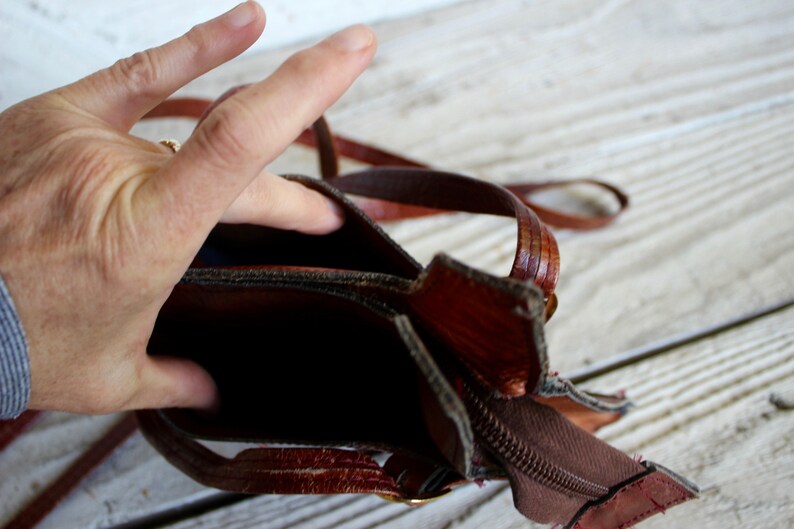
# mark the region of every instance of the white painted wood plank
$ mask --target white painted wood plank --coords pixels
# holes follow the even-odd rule
[[[42,2],[34,0],[4,0],[0,7],[0,109],[23,99],[76,80],[125,56],[161,44],[182,34],[194,25],[214,17],[237,4],[241,0],[222,0],[199,2],[188,0],[115,0],[111,2],[96,0],[74,0],[67,2]],[[371,23],[405,16],[456,3],[461,0],[404,0],[397,2],[386,0],[305,0],[298,2],[283,0],[269,0],[261,2],[267,13],[267,28],[264,36],[245,53],[249,53],[276,48],[328,34],[342,27],[360,22]]]
[[[33,428],[0,453],[0,525],[17,508],[33,494],[69,465],[80,451],[113,422],[114,417],[89,417],[56,413],[45,415]]]
[[[772,394],[794,404],[794,307],[589,382],[591,388],[611,391],[626,386],[636,406],[625,418],[601,431],[601,437],[629,453],[639,453],[649,459],[661,462],[701,484],[702,499],[674,508],[641,524],[641,528],[698,527],[702,529],[724,529],[754,527],[792,527],[794,516],[794,411],[779,409],[769,401]],[[485,527],[499,529],[535,527],[513,510],[510,491],[502,484],[490,483],[482,490],[470,485],[441,500],[416,509],[384,504],[376,498],[331,497],[307,503],[296,509],[289,498],[276,510],[272,498],[259,498],[169,526],[175,529],[214,527],[220,529],[267,528],[322,529],[396,529],[408,527],[470,529]]]
[[[330,114],[332,125],[343,132],[448,168],[499,181],[518,179],[542,170],[551,175],[596,173],[625,186],[634,200],[632,211],[614,227],[590,234],[558,233],[563,253],[560,311],[549,327],[551,353],[555,366],[564,370],[786,299],[793,295],[792,213],[791,143],[794,18],[789,3],[668,2],[663,10],[655,2],[538,2],[473,2],[431,14],[377,26],[382,48],[372,68]],[[100,469],[91,485],[71,498],[46,522],[53,527],[100,527],[150,513],[203,491],[158,459],[138,437],[118,453],[115,465]],[[441,527],[461,517],[462,526],[512,527],[524,522],[509,507],[509,497],[490,484],[483,492],[471,486],[447,500],[404,515],[401,508],[363,497],[350,509],[345,500],[269,499],[267,504],[275,524],[286,518],[315,528],[333,524]],[[506,272],[513,247],[513,226],[497,219],[453,216],[406,223],[388,229],[423,261],[441,248],[497,274]],[[259,79],[286,56],[287,50],[246,57],[191,85],[184,93],[216,96],[232,84]],[[141,127],[140,132],[152,138],[187,136],[189,125]],[[31,487],[29,466],[8,467],[0,456],[0,476],[14,475],[20,487]],[[70,458],[79,450],[53,434],[48,458]],[[644,438],[634,443],[647,454],[674,465],[676,460],[651,453]],[[21,448],[20,456],[36,466],[36,450]],[[488,510],[476,507],[483,494],[491,494]],[[301,515],[328,510],[320,517],[300,520]],[[306,502],[321,501],[309,511],[299,506]],[[249,514],[228,511],[242,523]],[[9,517],[7,504],[0,504],[0,514]],[[105,501],[115,506],[109,516]],[[326,509],[322,501],[338,501]]]

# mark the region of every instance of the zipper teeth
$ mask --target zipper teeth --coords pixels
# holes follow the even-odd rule
[[[534,451],[511,432],[507,428],[504,424],[489,411],[480,399],[469,390],[467,392],[478,411],[473,421],[473,426],[486,440],[492,450],[503,457],[520,470],[535,480],[548,487],[565,494],[593,499],[606,495],[609,491],[608,487],[597,484],[574,474],[549,462]]]

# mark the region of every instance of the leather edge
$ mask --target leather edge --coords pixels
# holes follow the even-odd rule
[[[678,474],[662,466],[649,461],[640,463],[646,467],[645,471],[611,487],[609,493],[584,505],[563,529],[624,529],[632,526],[657,513],[663,513],[669,508],[689,500],[699,497],[700,490],[697,485]],[[621,500],[637,503],[645,501],[645,506],[637,513],[627,513],[626,508],[616,509]],[[658,490],[652,490],[655,483],[662,490],[675,492],[673,497],[662,500],[658,495]]]

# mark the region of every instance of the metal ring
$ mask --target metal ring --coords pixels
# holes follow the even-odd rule
[[[412,507],[423,505],[434,501],[443,497],[451,493],[452,489],[446,489],[437,493],[433,496],[417,498],[404,497],[381,494],[377,494],[375,495],[388,502],[405,504]]]
[[[158,143],[167,147],[176,153],[180,150],[181,146],[180,142],[174,139],[161,139]]]

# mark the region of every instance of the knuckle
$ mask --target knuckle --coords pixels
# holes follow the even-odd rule
[[[117,74],[121,81],[132,90],[136,92],[145,92],[156,86],[160,79],[162,74],[162,70],[153,52],[147,49],[146,51],[138,52],[129,57],[120,60],[115,64],[113,69]]]
[[[258,154],[252,146],[257,143],[251,140],[256,130],[256,123],[252,111],[244,104],[229,98],[222,106],[216,109],[199,129],[195,139],[202,151],[208,153],[216,160],[225,166],[237,164],[242,159],[250,159]]]
[[[302,86],[306,87],[313,93],[317,93],[322,88],[326,76],[325,71],[326,69],[322,67],[324,61],[318,61],[316,56],[319,50],[314,49],[307,49],[296,53],[289,57],[285,62],[283,66],[288,73],[290,78],[299,80]]]
[[[195,56],[200,60],[211,50],[211,40],[205,25],[200,24],[191,28],[184,36],[184,40],[190,48],[191,54]]]

